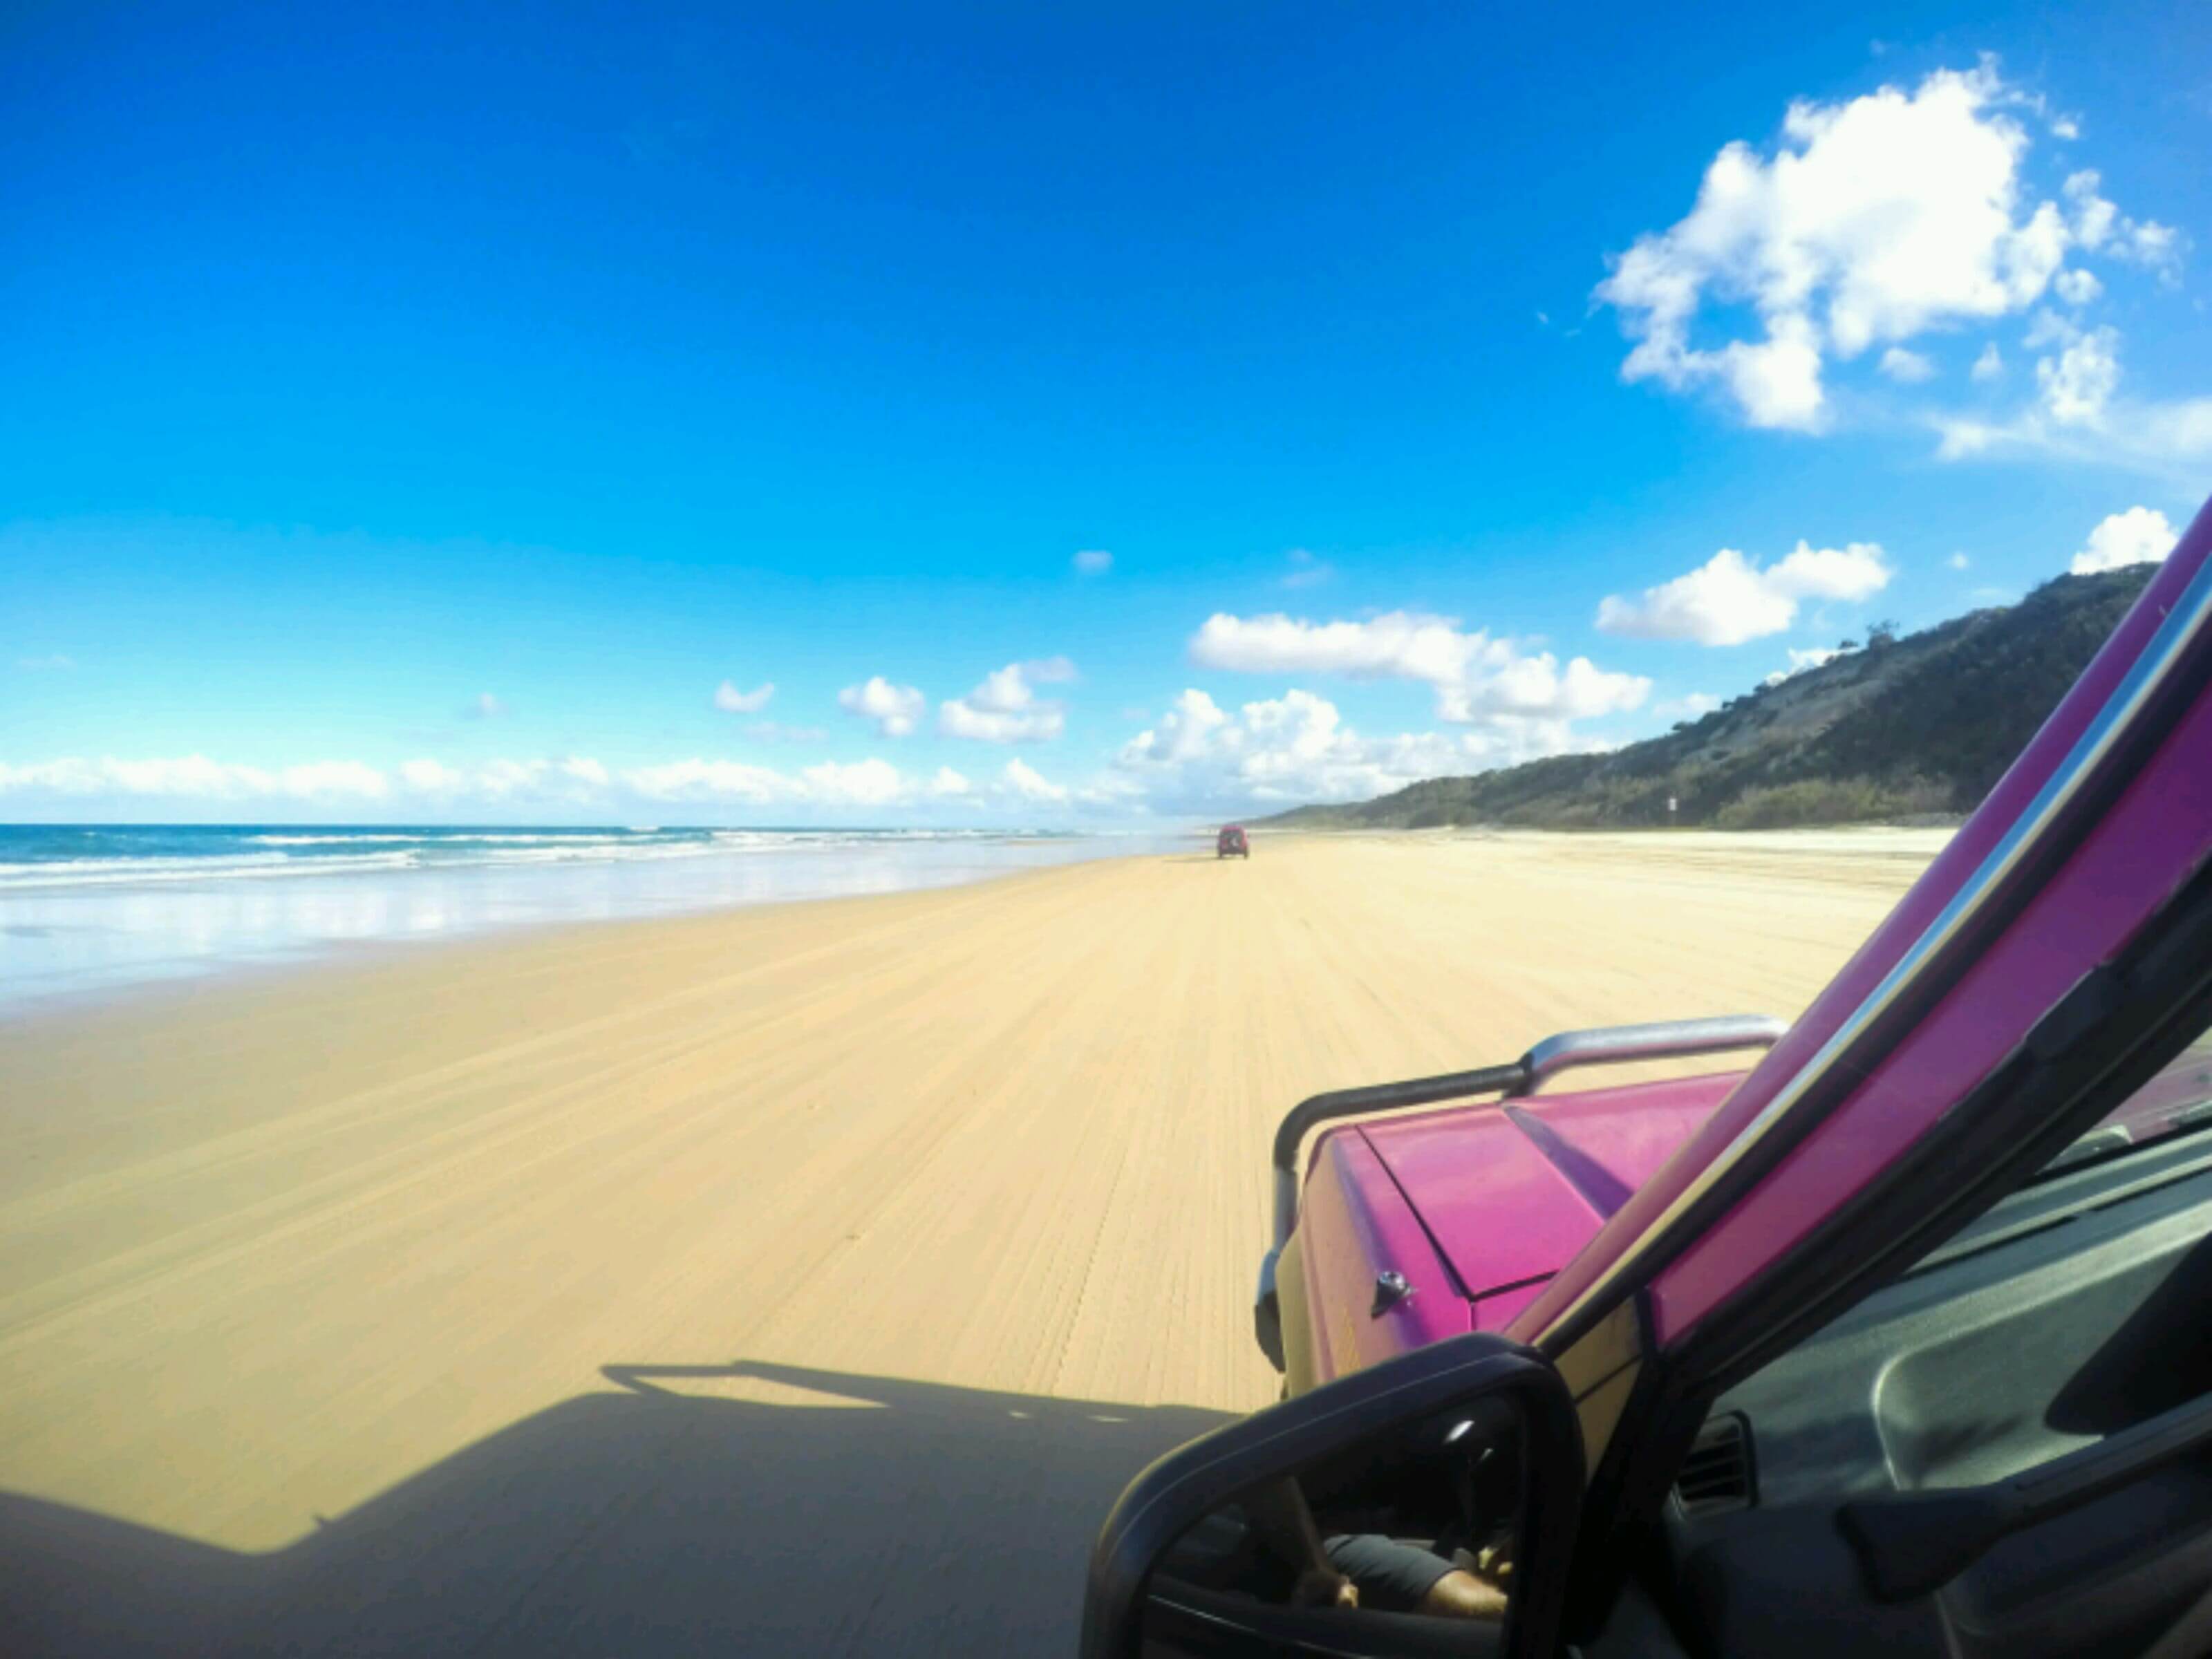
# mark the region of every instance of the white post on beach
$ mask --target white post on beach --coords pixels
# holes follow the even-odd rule
[[[1674,817],[1678,808],[1678,800],[1675,796],[1670,795],[1667,804],[1671,823],[1674,821]]]

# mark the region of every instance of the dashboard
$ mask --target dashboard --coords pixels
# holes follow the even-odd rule
[[[1788,1654],[1801,1659],[1872,1650],[1966,1658],[2142,1654],[2212,1585],[2212,1448],[2177,1457],[2100,1497],[1999,1540],[1932,1595],[1877,1601],[1838,1516],[1851,1498],[1903,1492],[1966,1492],[2095,1448],[2212,1395],[2212,1135],[2201,1132],[2051,1175],[2008,1199],[1908,1274],[1717,1400],[1669,1508],[1666,1530],[1674,1624],[1691,1650],[1718,1656]]]

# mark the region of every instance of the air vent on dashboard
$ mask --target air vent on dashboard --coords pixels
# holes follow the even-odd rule
[[[1675,1482],[1674,1495],[1685,1516],[1694,1518],[1747,1508],[1756,1500],[1751,1438],[1747,1419],[1735,1413],[1710,1418],[1697,1435]]]

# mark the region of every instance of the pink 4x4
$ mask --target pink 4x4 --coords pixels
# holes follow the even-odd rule
[[[1131,1485],[1098,1539],[1085,1613],[1085,1654],[1714,1655],[2144,1656],[2212,1651],[2212,507],[2206,510],[2029,748],[1886,921],[1794,1025],[1751,1016],[1561,1035],[1504,1066],[1317,1097],[1291,1113],[1275,1142],[1276,1217],[1255,1313],[1260,1346],[1285,1376],[1285,1402],[1171,1454]],[[1381,1593],[1327,1607],[1350,1535],[1377,1536],[1486,1581],[1506,1611],[1474,1621],[1393,1612]],[[1541,1086],[1577,1066],[1765,1047],[1750,1071],[1546,1095]]]

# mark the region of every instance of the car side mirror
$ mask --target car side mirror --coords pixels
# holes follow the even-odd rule
[[[1427,1346],[1322,1386],[1189,1443],[1146,1468],[1124,1492],[1100,1533],[1091,1557],[1083,1625],[1082,1659],[1175,1659],[1175,1656],[1304,1655],[1402,1659],[1432,1654],[1550,1656],[1557,1643],[1585,1473],[1574,1404],[1559,1372],[1541,1355],[1494,1334],[1475,1334]]]

